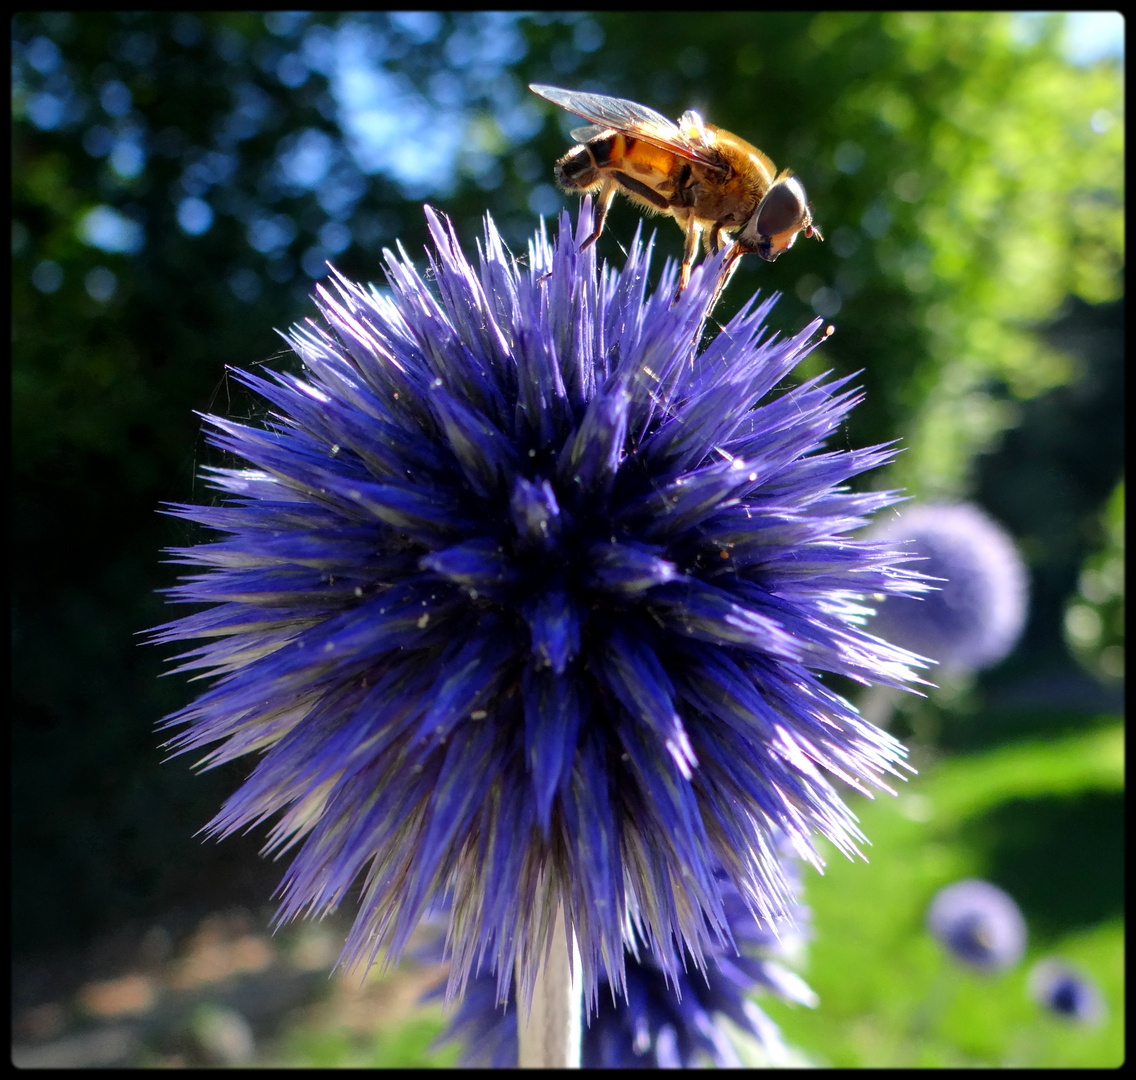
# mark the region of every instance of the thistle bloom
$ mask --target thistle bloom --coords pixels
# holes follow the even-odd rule
[[[885,600],[871,626],[873,632],[960,673],[988,668],[1008,655],[1017,642],[1025,625],[1028,603],[1028,575],[1010,534],[972,503],[952,505],[930,504],[908,506],[872,534],[878,539],[910,541],[906,549],[922,558],[918,568],[937,581],[938,589],[920,597],[901,597]]]
[[[427,210],[434,245],[428,284],[405,255],[386,254],[389,292],[335,279],[316,299],[322,318],[288,334],[305,374],[237,377],[276,408],[263,428],[209,416],[212,443],[248,465],[208,470],[223,504],[170,509],[225,536],[173,554],[200,571],[170,591],[174,600],[211,606],[157,629],[158,642],[206,638],[177,669],[217,676],[195,702],[167,718],[177,753],[209,746],[205,766],[256,753],[256,767],[207,828],[220,837],[277,816],[266,850],[294,852],[281,887],[280,920],[334,909],[362,877],[359,912],[340,959],[347,966],[397,958],[422,915],[449,904],[450,994],[483,962],[498,973],[498,999],[506,998],[517,958],[526,1002],[559,909],[579,942],[586,1000],[594,1007],[601,974],[623,991],[625,926],[632,926],[669,980],[732,934],[719,869],[755,917],[773,924],[787,915],[789,890],[770,841],[775,829],[816,865],[815,833],[851,854],[863,836],[825,771],[866,794],[900,772],[905,750],[821,681],[824,671],[899,687],[917,679],[914,657],[864,632],[864,594],[917,592],[924,586],[891,546],[848,536],[896,494],[849,492],[844,481],[891,459],[889,448],[821,451],[859,397],[842,381],[811,380],[764,401],[816,344],[818,323],[784,341],[763,329],[772,303],[751,301],[700,354],[697,350],[723,259],[710,260],[674,305],[675,267],[648,291],[649,248],[636,239],[623,270],[597,273],[588,207],[573,232],[565,215],[554,247],[539,233],[522,270],[488,219],[476,266],[466,259],[450,226]]]
[[[927,924],[931,933],[949,954],[967,966],[979,971],[997,972],[1009,969],[1020,961],[1025,951],[1027,936],[1026,924],[1016,902],[1001,889],[985,881],[966,879],[946,887],[936,894],[928,911]]]
[[[721,1018],[725,1018],[755,1039],[772,1064],[784,1060],[786,1053],[777,1025],[748,997],[755,993],[770,994],[793,1003],[813,1007],[818,999],[804,981],[781,962],[792,957],[803,943],[808,911],[797,904],[777,928],[754,917],[736,890],[723,879],[722,900],[736,949],[715,944],[705,953],[705,970],[698,970],[687,954],[687,969],[671,984],[645,941],[633,934],[625,955],[625,997],[601,981],[598,1011],[582,1033],[581,1064],[585,1068],[648,1067],[689,1067],[710,1063],[725,1068],[742,1064]],[[499,1068],[515,1066],[518,1052],[515,995],[504,1008],[498,1001],[495,975],[487,973],[471,977],[462,1003],[450,1019],[442,1039],[461,1039],[466,1045],[463,1065]],[[784,854],[780,863],[787,879],[796,885],[796,863]]]

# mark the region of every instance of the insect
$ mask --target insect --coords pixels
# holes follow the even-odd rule
[[[569,112],[593,122],[571,133],[580,142],[554,164],[557,181],[564,190],[598,194],[595,229],[581,247],[586,249],[600,237],[612,199],[618,191],[648,210],[672,216],[684,231],[685,239],[678,295],[686,288],[704,230],[708,230],[707,246],[712,254],[723,248],[724,235],[738,230],[718,284],[719,294],[742,254],[754,253],[771,262],[793,245],[799,233],[822,240],[802,183],[787,169],[778,173],[766,154],[732,133],[704,122],[697,110],[687,110],[676,123],[645,106],[626,99],[530,83],[531,91]]]

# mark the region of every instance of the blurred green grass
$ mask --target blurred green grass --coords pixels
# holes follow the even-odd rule
[[[380,1027],[372,1037],[363,1037],[343,1029],[327,1028],[295,1031],[285,1038],[269,1064],[285,1067],[339,1068],[442,1068],[455,1066],[461,1047],[448,1045],[431,1052],[431,1044],[442,1028],[443,1022],[439,1014],[410,1019],[396,1027]]]

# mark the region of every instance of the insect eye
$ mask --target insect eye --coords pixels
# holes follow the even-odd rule
[[[800,228],[806,213],[806,204],[799,184],[791,181],[774,185],[767,193],[758,208],[756,225],[759,234],[766,237],[777,236],[788,231]]]

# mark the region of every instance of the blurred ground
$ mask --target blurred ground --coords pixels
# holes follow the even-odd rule
[[[420,995],[441,976],[441,969],[420,967],[408,960],[386,979],[374,972],[361,982],[359,974],[330,974],[350,924],[346,916],[335,915],[320,922],[302,922],[271,934],[272,905],[259,909],[235,907],[192,918],[177,913],[151,925],[130,927],[96,940],[82,954],[17,962],[13,968],[13,1063],[19,1068],[193,1067],[288,1063],[280,1058],[284,1042],[298,1031],[332,1028],[339,1034],[366,1040],[381,1028],[402,1024],[417,1011]]]

